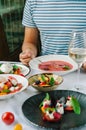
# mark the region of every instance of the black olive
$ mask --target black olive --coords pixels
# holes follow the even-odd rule
[[[36,85],[40,84],[40,80],[38,80],[36,81],[35,82]]]

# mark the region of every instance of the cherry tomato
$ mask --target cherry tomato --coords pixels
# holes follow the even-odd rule
[[[46,85],[46,82],[41,82],[40,84],[40,88],[41,87]]]
[[[15,125],[13,130],[22,130],[22,125],[21,124],[17,124]]]
[[[14,121],[14,114],[10,112],[6,112],[2,114],[2,120],[5,124],[9,125],[13,123]]]
[[[9,88],[13,85],[12,84],[10,81],[7,81],[6,84]]]
[[[67,106],[66,108],[65,106],[65,110],[69,111],[73,111],[73,107],[71,106]]]
[[[21,72],[22,71],[18,68],[15,72],[17,73],[15,74],[20,74]]]

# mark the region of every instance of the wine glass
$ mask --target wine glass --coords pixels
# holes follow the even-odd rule
[[[75,86],[76,89],[79,90],[81,89],[79,88],[84,89],[85,89],[85,86],[79,83],[82,83],[78,81],[81,79],[79,79],[80,73],[80,69],[82,64],[86,58],[86,31],[74,31],[73,33],[72,31],[72,36],[70,42],[68,52],[69,56],[78,64],[77,75],[76,83],[77,83]]]

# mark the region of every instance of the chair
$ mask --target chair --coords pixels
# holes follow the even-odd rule
[[[4,25],[1,17],[0,15],[0,61],[19,61],[19,54],[21,51],[21,46],[17,48],[14,52],[10,53],[9,50],[9,48],[6,36],[4,29]]]
[[[7,42],[6,36],[4,31],[4,27],[1,16],[0,17],[0,60],[6,60],[9,54],[9,48]]]

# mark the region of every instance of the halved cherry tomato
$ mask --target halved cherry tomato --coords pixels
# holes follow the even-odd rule
[[[6,112],[2,114],[2,118],[1,116],[3,122],[8,125],[12,124],[14,121],[14,114],[10,112]]]
[[[7,81],[6,84],[9,88],[13,85],[12,84],[11,81]]]
[[[41,88],[43,86],[46,85],[46,82],[41,82],[40,85]]]
[[[71,106],[67,106],[66,108],[65,106],[65,110],[69,111],[73,111],[73,107]]]
[[[22,125],[21,124],[17,124],[14,126],[14,130],[22,130]]]
[[[20,68],[19,68],[15,70],[14,69],[14,74],[20,74],[21,72]]]

